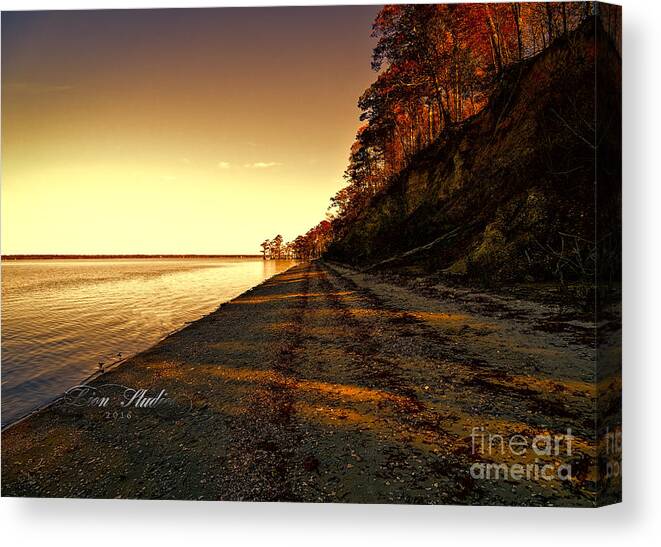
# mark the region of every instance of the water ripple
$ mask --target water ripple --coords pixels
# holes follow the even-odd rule
[[[125,357],[144,350],[170,332],[214,310],[221,304],[291,265],[290,261],[266,261],[250,259],[114,259],[110,260],[38,260],[2,262],[2,424],[7,424],[45,404],[97,370],[99,362],[109,363],[117,359],[120,352]]]

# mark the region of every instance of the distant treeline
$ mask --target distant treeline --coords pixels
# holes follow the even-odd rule
[[[86,255],[62,254],[20,254],[18,255],[2,255],[1,260],[33,260],[37,259],[41,260],[52,259],[141,259],[166,258],[170,259],[203,258],[260,258],[260,255],[254,254],[220,255],[190,254],[127,254],[123,255],[103,254]]]
[[[294,240],[290,242],[284,242],[282,235],[277,235],[271,240],[267,239],[261,243],[262,254],[263,260],[272,259],[301,259],[308,260],[319,258],[326,249],[331,233],[331,221],[324,220],[305,234],[299,236]]]

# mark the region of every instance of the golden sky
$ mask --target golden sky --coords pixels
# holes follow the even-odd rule
[[[358,124],[357,98],[375,77],[369,68],[373,42],[369,35],[378,6],[345,7],[79,11],[2,13],[2,253],[227,253],[258,253],[261,240],[280,232],[287,240],[307,230],[323,218],[329,199],[342,185],[342,176]]]

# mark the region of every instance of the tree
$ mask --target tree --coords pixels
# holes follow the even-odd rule
[[[282,249],[283,239],[282,235],[278,234],[270,243],[270,254],[271,258],[280,259],[282,256]]]
[[[263,258],[265,261],[267,259],[267,255],[269,252],[271,243],[270,240],[266,239],[260,245]]]

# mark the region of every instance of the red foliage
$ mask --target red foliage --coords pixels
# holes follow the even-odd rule
[[[379,74],[376,80],[360,97],[358,104],[362,110],[361,119],[366,122],[358,131],[345,175],[348,184],[331,199],[332,222],[324,221],[293,242],[296,256],[307,258],[321,255],[334,234],[340,235],[343,229],[398,172],[422,149],[430,145],[446,131],[477,113],[484,107],[495,82],[507,67],[535,55],[574,28],[585,18],[593,15],[594,4],[585,2],[504,3],[385,5],[374,20],[372,35],[377,39],[371,65]],[[620,28],[609,11],[606,16],[613,29]],[[619,37],[612,36],[617,44]]]

